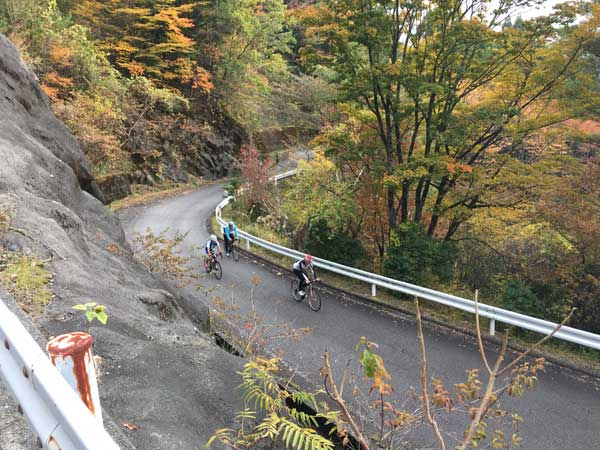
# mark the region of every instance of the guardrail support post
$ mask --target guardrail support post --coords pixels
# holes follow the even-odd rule
[[[495,319],[490,319],[490,336],[494,336],[495,334]]]
[[[92,353],[92,349],[93,339],[91,335],[81,332],[75,332],[58,336],[48,342],[47,348],[51,361],[68,383],[78,394],[83,402],[102,425],[102,416],[98,390],[95,366]]]
[[[373,284],[371,286],[371,295],[374,297],[376,297],[376,286],[377,285]]]
[[[246,239],[246,250],[250,251],[248,250],[250,250],[250,243],[249,239]]]

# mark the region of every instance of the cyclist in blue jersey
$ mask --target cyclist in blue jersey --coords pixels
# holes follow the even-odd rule
[[[237,228],[233,222],[229,222],[223,229],[223,237],[225,245],[225,251],[228,257],[231,251],[231,246],[235,239],[239,239],[239,236]]]

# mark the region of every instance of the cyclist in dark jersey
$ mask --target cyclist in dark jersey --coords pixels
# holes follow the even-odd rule
[[[312,264],[313,258],[310,254],[306,254],[304,258],[300,260],[293,264],[293,270],[296,275],[300,280],[298,294],[303,297],[305,294],[305,290],[307,284],[311,282],[307,274],[307,270],[310,269],[312,273],[314,279],[316,279],[316,275],[314,265]]]

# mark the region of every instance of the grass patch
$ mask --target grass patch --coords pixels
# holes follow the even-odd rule
[[[0,269],[0,280],[9,293],[13,296],[16,301],[23,310],[34,317],[42,315],[52,298],[52,292],[50,288],[50,283],[52,279],[52,275],[44,266],[44,262],[39,260],[22,255],[13,253],[3,254]]]
[[[155,185],[144,185],[138,184],[132,185],[132,194],[129,196],[111,203],[108,206],[111,210],[116,211],[130,207],[144,204],[181,194],[187,191],[192,190],[204,185],[212,183],[199,177],[193,177],[188,183],[177,183],[171,182]],[[224,181],[219,179],[219,182]]]

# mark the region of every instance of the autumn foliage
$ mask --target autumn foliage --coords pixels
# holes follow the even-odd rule
[[[263,159],[255,146],[242,146],[240,150],[240,169],[242,177],[248,182],[243,193],[243,197],[244,201],[248,207],[268,208],[272,206],[272,192],[271,188],[272,184],[270,180],[271,175],[270,170],[273,162],[269,159]]]

